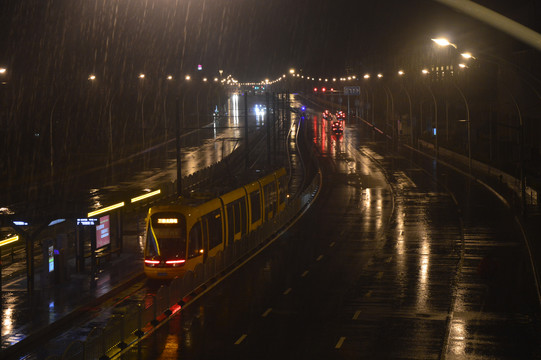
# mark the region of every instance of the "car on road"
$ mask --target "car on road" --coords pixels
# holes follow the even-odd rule
[[[324,110],[322,114],[322,118],[325,120],[331,120],[332,116],[332,114],[328,111],[330,110]]]
[[[341,111],[338,111],[336,114],[336,118],[339,120],[346,120],[346,116],[345,112]]]
[[[338,120],[334,120],[331,125],[331,130],[336,134],[342,134],[344,129],[342,121]]]

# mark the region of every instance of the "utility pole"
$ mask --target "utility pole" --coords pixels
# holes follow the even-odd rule
[[[249,166],[249,149],[248,128],[248,95],[246,91],[244,95],[245,121],[245,169],[248,170]]]
[[[271,134],[270,130],[269,103],[269,94],[270,93],[266,92],[266,103],[265,120],[267,139],[266,144],[267,142],[267,163],[270,169],[271,161]]]
[[[180,197],[182,193],[182,186],[181,181],[182,177],[181,170],[181,154],[180,131],[180,124],[181,120],[180,109],[180,98],[177,97],[176,106],[177,118],[175,122],[176,138],[176,149],[177,171],[177,189],[176,187],[177,195]]]

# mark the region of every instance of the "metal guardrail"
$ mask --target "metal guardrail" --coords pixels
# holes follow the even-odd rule
[[[268,241],[278,230],[283,228],[306,209],[316,196],[320,186],[321,178],[318,174],[299,196],[293,199],[287,204],[285,209],[275,217],[248,235],[237,241],[203,263],[197,265],[193,272],[189,271],[181,278],[176,278],[167,286],[161,286],[150,302],[127,305],[124,314],[112,316],[103,328],[96,328],[92,330],[84,341],[77,340],[70,343],[61,356],[49,356],[47,360],[97,360],[118,358],[126,350],[137,345],[140,341],[150,335],[181,310],[183,306],[190,301],[190,295],[196,294],[202,285],[224,276],[237,262],[250,254],[254,249]],[[200,175],[194,175],[192,181],[197,182]]]

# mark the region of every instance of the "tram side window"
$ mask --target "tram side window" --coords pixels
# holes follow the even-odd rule
[[[202,254],[200,251],[203,247],[201,227],[201,222],[197,222],[192,228],[189,235],[188,255],[188,259],[196,257]]]
[[[253,224],[255,222],[261,219],[261,210],[260,205],[261,207],[260,198],[260,191],[258,190],[256,191],[255,191],[250,194],[251,212],[251,220]]]
[[[228,228],[227,232],[228,236],[228,242],[232,242],[234,238],[235,231],[234,226],[234,203],[231,203],[227,205],[227,218]]]
[[[222,219],[221,214],[219,208],[206,216],[208,222],[209,240],[209,249],[212,249],[222,243],[222,234],[223,236],[222,227]]]
[[[272,212],[274,214],[276,198],[276,190],[275,185],[274,183],[270,183],[265,186],[264,190],[265,196],[265,200],[266,218],[269,219],[269,213]]]
[[[247,215],[246,204],[245,198],[244,197],[240,199],[239,200],[240,214],[240,218],[241,230],[242,234],[246,234]]]
[[[240,220],[240,201],[238,200],[234,202],[234,206],[235,224],[235,229],[234,234],[239,233],[241,229],[239,228],[241,227]]]
[[[286,193],[285,176],[282,176],[278,178],[279,190],[279,198],[280,204],[284,204],[286,200]]]

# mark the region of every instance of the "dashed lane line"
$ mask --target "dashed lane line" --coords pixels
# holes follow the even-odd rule
[[[286,289],[283,293],[283,295],[287,295],[288,294],[292,291],[292,288],[290,288]]]
[[[247,336],[247,334],[244,334],[233,344],[237,345],[241,344]]]
[[[347,337],[340,337],[340,338],[335,346],[335,349],[340,349],[342,346],[346,338]]]

